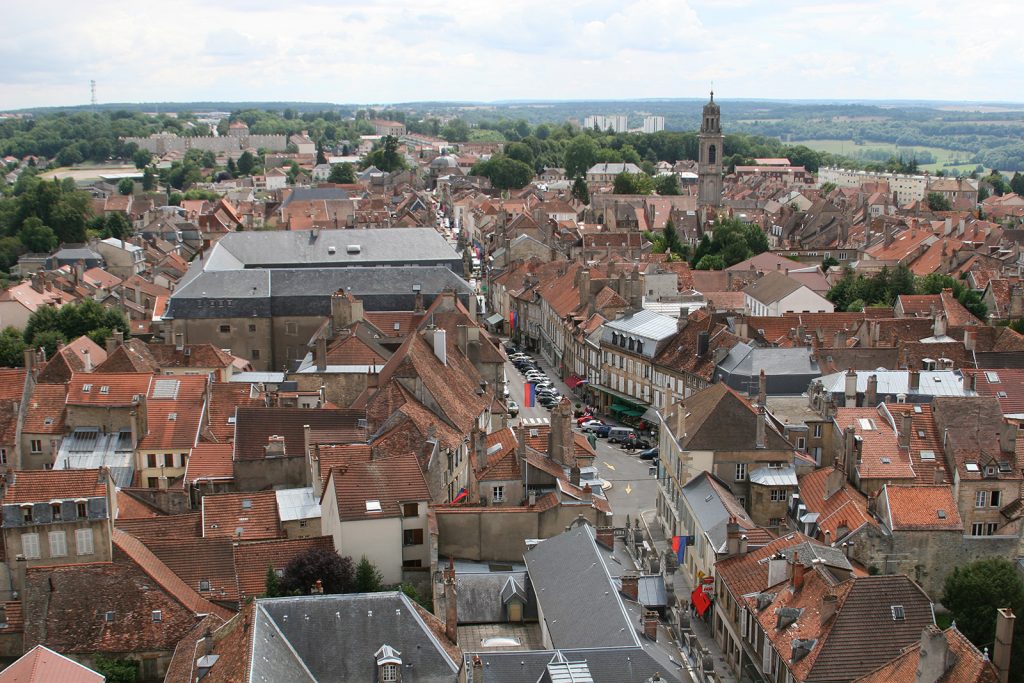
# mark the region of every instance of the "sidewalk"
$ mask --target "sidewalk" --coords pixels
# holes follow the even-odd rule
[[[708,623],[701,619],[692,616],[689,621],[689,628],[696,637],[702,648],[710,652],[714,660],[714,669],[717,680],[723,683],[737,683],[737,678],[726,664],[724,654],[714,639]],[[656,520],[656,510],[646,510],[641,515],[642,522],[662,558],[666,552],[671,552],[671,545]],[[693,589],[683,571],[677,570],[671,575],[665,574],[666,581],[672,581],[677,600],[682,604],[688,604]],[[695,683],[699,680],[696,672],[691,671],[695,679]],[[694,665],[695,660],[691,655],[689,664]]]

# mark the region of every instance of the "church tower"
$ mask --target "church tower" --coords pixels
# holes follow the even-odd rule
[[[714,102],[712,90],[710,100],[704,107],[701,126],[698,138],[699,146],[699,158],[698,165],[699,187],[698,205],[718,207],[722,205],[722,172],[723,136],[720,123],[720,107]]]

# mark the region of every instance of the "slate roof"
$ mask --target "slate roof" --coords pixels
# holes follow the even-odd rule
[[[664,664],[639,647],[608,647],[602,648],[574,649],[467,653],[463,659],[468,683],[536,683],[562,679],[549,679],[547,668],[552,661],[585,662],[590,678],[585,680],[595,683],[648,683],[656,672],[667,683],[677,683],[691,680],[690,676],[666,670]],[[482,677],[473,670],[473,656],[479,656],[483,662]]]
[[[375,653],[385,644],[400,652],[403,665],[410,665],[416,681],[424,683],[451,683],[457,676],[459,666],[435,634],[430,622],[436,622],[435,618],[421,611],[401,592],[384,592],[367,594],[325,595],[257,600],[252,620],[253,642],[250,680],[332,682],[374,680],[376,675]]]
[[[755,525],[746,512],[731,493],[727,487],[716,480],[713,475],[707,472],[702,472],[683,486],[682,493],[698,524],[708,538],[715,553],[724,552],[727,541],[727,526],[730,518],[734,517],[743,529],[752,529]]]
[[[540,612],[543,616],[552,645],[559,648],[608,647],[628,647],[641,645],[634,626],[597,547],[593,530],[587,525],[580,525],[545,540],[528,550],[524,556]]]

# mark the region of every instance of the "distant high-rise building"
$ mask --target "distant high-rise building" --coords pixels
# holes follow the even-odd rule
[[[704,106],[701,126],[698,138],[699,150],[698,171],[699,185],[698,206],[722,206],[722,154],[724,137],[721,130],[719,105],[714,102],[712,90],[709,102]]]
[[[611,115],[607,116],[599,115],[593,115],[585,118],[583,128],[596,129],[603,131],[610,129],[614,132],[626,132],[628,128],[627,116],[623,115]]]
[[[649,134],[665,130],[665,118],[662,116],[648,116],[644,118],[642,132]]]

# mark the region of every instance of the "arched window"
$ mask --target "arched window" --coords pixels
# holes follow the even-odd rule
[[[708,164],[716,164],[717,154],[716,145],[710,145],[708,151]]]

